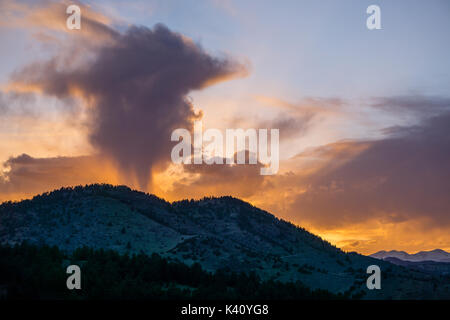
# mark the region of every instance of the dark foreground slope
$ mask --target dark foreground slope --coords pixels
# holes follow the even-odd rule
[[[96,299],[150,299],[154,300],[179,299],[222,300],[226,299],[241,300],[257,299],[262,300],[337,299],[352,298],[351,296],[335,295],[323,290],[311,290],[299,282],[289,283],[268,280],[263,281],[254,273],[235,273],[218,271],[214,273],[205,272],[198,263],[188,266],[180,262],[170,262],[156,254],[121,255],[112,250],[95,250],[84,247],[70,253],[64,252],[55,247],[29,245],[25,242],[13,247],[0,245],[0,281],[3,299]],[[70,264],[81,265],[83,271],[81,290],[67,291],[65,268]]]
[[[280,219],[243,201],[231,197],[209,198],[198,201],[185,201],[170,203],[151,195],[131,190],[126,187],[115,187],[108,185],[93,185],[84,187],[67,188],[38,196],[32,199],[16,203],[5,203],[0,206],[0,243],[11,245],[21,243],[25,240],[32,244],[57,246],[68,254],[83,246],[99,249],[110,249],[121,253],[150,255],[156,253],[169,261],[181,261],[189,266],[198,263],[208,272],[224,269],[228,272],[253,272],[264,280],[274,280],[293,283],[299,280],[310,288],[360,295],[362,291],[365,298],[437,298],[450,297],[450,282],[448,277],[430,275],[354,253],[347,254],[305,230]],[[372,264],[380,265],[382,272],[382,290],[367,290],[365,284],[367,276],[366,267]]]

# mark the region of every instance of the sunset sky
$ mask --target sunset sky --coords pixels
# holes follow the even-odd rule
[[[381,250],[404,250],[410,252],[437,249],[450,250],[450,40],[450,2],[446,0],[417,1],[413,0],[283,1],[194,0],[174,1],[18,1],[0,0],[0,169],[0,201],[19,200],[60,187],[91,183],[125,184],[172,201],[187,198],[229,195],[241,198],[280,217],[306,228],[345,250],[366,254]],[[204,128],[275,128],[280,130],[280,169],[277,175],[260,176],[259,165],[174,165],[170,159],[172,131],[177,128],[192,129],[194,119],[202,119]],[[73,2],[81,7],[81,31],[66,28],[66,7]],[[366,8],[374,3],[381,7],[381,30],[368,30]]]

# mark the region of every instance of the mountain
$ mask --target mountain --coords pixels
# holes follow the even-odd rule
[[[450,275],[450,262],[444,262],[428,261],[414,261],[416,262],[402,260],[394,257],[386,257],[384,260],[394,264],[410,268],[411,269],[419,270],[424,272],[433,274]]]
[[[409,254],[403,251],[398,251],[394,250],[390,251],[380,251],[370,255],[370,256],[378,259],[395,258],[405,261],[418,262],[425,261],[446,262],[450,262],[450,253],[440,249],[436,249],[431,251],[421,251],[417,253],[413,254]]]
[[[311,289],[325,289],[334,293],[342,293],[372,299],[385,299],[450,298],[450,277],[430,274],[396,265],[389,262],[353,253],[346,253],[302,228],[280,219],[269,213],[241,200],[232,197],[206,198],[198,201],[187,200],[170,203],[153,195],[132,190],[126,186],[90,185],[62,189],[36,196],[32,199],[19,202],[6,202],[0,205],[0,245],[14,245],[26,241],[31,244],[56,246],[67,253],[86,245],[94,249],[111,249],[121,253],[133,254],[142,253],[149,255],[156,253],[169,261],[179,261],[188,265],[198,263],[206,270],[212,272],[219,270],[241,272],[255,272],[261,279],[288,282],[300,281]],[[367,266],[377,264],[382,271],[382,290],[368,290],[366,286]]]

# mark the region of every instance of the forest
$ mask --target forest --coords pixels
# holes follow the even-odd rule
[[[0,299],[65,300],[95,300],[110,299],[126,300],[130,299],[157,300],[227,300],[231,299],[243,300],[341,299],[350,298],[346,295],[340,294],[336,295],[324,290],[311,290],[300,282],[286,283],[270,280],[263,281],[254,272],[236,273],[223,269],[213,273],[205,271],[197,262],[189,266],[178,261],[170,261],[157,254],[148,255],[142,254],[120,254],[115,251],[82,247],[70,253],[65,252],[54,246],[37,246],[25,242],[14,246],[0,245]],[[78,265],[81,270],[81,290],[69,290],[66,286],[66,281],[70,274],[65,273],[68,265]]]

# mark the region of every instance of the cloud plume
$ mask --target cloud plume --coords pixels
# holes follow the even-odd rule
[[[14,88],[33,88],[45,94],[63,99],[75,95],[80,96],[89,106],[88,113],[89,139],[98,152],[115,160],[125,176],[137,180],[141,189],[146,189],[151,181],[152,169],[164,169],[170,159],[170,133],[177,128],[185,128],[192,131],[192,121],[202,115],[194,112],[193,106],[187,97],[188,93],[245,72],[245,68],[240,64],[227,57],[214,58],[198,45],[180,34],[173,32],[163,25],[159,24],[152,29],[132,26],[125,33],[117,34],[113,43],[107,42],[99,48],[91,48],[83,64],[77,63],[76,68],[61,63],[61,59],[57,56],[48,61],[33,63],[14,73],[11,82]]]

